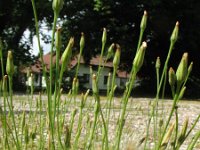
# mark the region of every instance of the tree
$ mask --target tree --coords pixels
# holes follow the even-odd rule
[[[88,61],[91,56],[100,52],[101,46],[101,38],[102,30],[105,26],[108,31],[108,39],[107,46],[114,42],[120,44],[122,50],[121,67],[130,70],[132,62],[134,56],[138,41],[140,21],[144,10],[147,10],[148,14],[148,23],[143,40],[148,41],[148,47],[145,59],[145,65],[140,73],[144,76],[149,76],[152,80],[154,77],[154,65],[157,56],[160,56],[163,65],[168,49],[170,35],[177,20],[180,22],[180,35],[175,48],[172,54],[172,58],[169,65],[175,68],[177,67],[183,52],[187,51],[189,52],[190,60],[194,60],[194,65],[193,76],[199,77],[200,74],[198,66],[200,66],[199,58],[198,41],[200,34],[199,30],[200,26],[200,16],[199,11],[200,1],[196,0],[178,0],[174,1],[162,0],[153,0],[147,1],[135,0],[133,1],[127,0],[65,0],[64,6],[61,12],[59,22],[63,29],[63,50],[70,36],[75,36],[76,47],[75,51],[78,52],[79,48],[78,45],[81,32],[84,32],[86,37],[86,46],[84,50],[84,56]],[[34,23],[31,2],[27,0],[19,0],[17,1],[11,0],[1,1],[0,18],[0,35],[4,40],[4,45],[6,45],[6,49],[14,49],[14,53],[16,64],[29,61],[31,56],[29,51],[32,37],[35,33]],[[52,26],[53,14],[51,1],[47,1],[35,0],[40,23],[45,22],[49,30]],[[21,43],[21,37],[26,29],[31,30],[30,42],[26,43]],[[47,42],[52,40],[47,38]]]

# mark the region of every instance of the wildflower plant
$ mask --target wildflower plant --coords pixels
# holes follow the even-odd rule
[[[39,26],[37,16],[37,11],[35,5],[35,1],[31,0],[35,19],[36,34],[38,41],[40,57],[43,72],[42,73],[45,79],[47,87],[47,95],[40,93],[34,98],[33,91],[34,93],[33,81],[31,87],[31,103],[28,103],[30,110],[28,115],[25,110],[26,102],[20,100],[20,105],[25,109],[18,115],[15,114],[15,107],[13,103],[13,93],[12,89],[14,69],[13,56],[12,51],[8,51],[6,67],[6,71],[7,75],[4,74],[2,50],[3,45],[0,39],[0,55],[2,70],[2,78],[1,91],[3,98],[3,106],[0,113],[1,117],[3,135],[0,134],[0,148],[5,149],[13,149],[13,147],[18,150],[27,149],[97,149],[97,143],[100,143],[100,149],[105,150],[113,149],[116,150],[123,149],[122,144],[122,140],[125,129],[124,128],[127,123],[128,105],[138,72],[141,70],[145,59],[145,54],[147,50],[147,42],[143,41],[143,37],[147,24],[147,13],[145,10],[140,23],[140,33],[138,43],[136,48],[129,79],[127,81],[123,95],[120,99],[119,113],[116,124],[114,124],[115,133],[110,134],[113,129],[111,128],[114,117],[111,117],[111,111],[114,115],[114,106],[115,92],[117,87],[116,82],[116,76],[117,70],[120,64],[120,58],[122,54],[121,46],[117,43],[113,43],[106,49],[109,42],[106,28],[103,28],[101,43],[101,51],[99,64],[97,72],[93,71],[90,66],[90,73],[92,81],[92,90],[88,90],[80,95],[78,95],[79,91],[79,77],[78,75],[82,53],[87,42],[82,32],[79,43],[80,49],[75,75],[71,89],[67,95],[63,96],[62,82],[64,74],[69,69],[67,68],[72,56],[72,51],[75,41],[73,37],[70,38],[63,53],[62,53],[62,27],[56,28],[58,18],[63,6],[64,0],[53,0],[52,7],[54,14],[52,33],[50,67],[49,73],[50,77],[47,76],[47,69],[44,63],[43,56],[43,52],[41,48],[40,41]],[[145,136],[139,142],[137,149],[148,149],[161,150],[168,149],[179,150],[185,141],[189,141],[187,149],[192,150],[199,139],[200,135],[199,130],[194,134],[192,138],[188,140],[189,137],[199,121],[200,117],[199,114],[190,127],[189,123],[191,118],[186,117],[181,128],[179,126],[180,122],[178,113],[179,109],[178,105],[186,90],[186,84],[193,67],[193,62],[189,63],[188,52],[184,53],[176,70],[171,67],[168,68],[169,61],[178,37],[179,29],[179,22],[177,22],[171,35],[170,40],[170,44],[168,54],[163,67],[161,67],[162,59],[157,57],[155,66],[157,81],[157,89],[155,99],[149,103],[148,117]],[[99,93],[99,80],[105,64],[109,59],[113,59],[113,72],[108,73],[106,102],[105,103]],[[165,106],[162,100],[162,113],[159,112],[160,104],[159,102],[161,93],[163,98],[166,84],[170,84],[173,100],[168,116],[163,113]],[[153,147],[149,147],[150,132],[153,130]],[[56,53],[55,72],[53,70],[53,58],[54,48]],[[47,98],[47,103],[42,99],[45,95]],[[53,77],[55,77],[54,91],[53,88]],[[70,103],[72,99],[76,103]],[[33,75],[30,76],[33,80]],[[153,124],[153,129],[151,127]]]

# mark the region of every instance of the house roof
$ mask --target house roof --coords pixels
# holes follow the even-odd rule
[[[117,77],[122,78],[129,78],[130,76],[130,75],[127,71],[117,70]]]
[[[36,60],[35,64],[29,67],[23,68],[22,71],[24,73],[26,73],[30,68],[31,72],[36,73],[41,73],[42,71],[41,59],[39,58],[40,59]],[[51,55],[50,52],[44,55],[43,56],[44,63],[46,66],[47,70],[51,69],[50,68],[50,59]],[[95,56],[97,57],[92,57],[88,65],[93,66],[98,66],[100,61],[100,55]],[[126,78],[130,76],[127,71],[117,70],[117,77],[122,78]],[[77,65],[78,61],[78,56],[80,55],[77,55],[73,57],[70,62],[69,67],[70,68],[72,69],[73,68]],[[106,67],[112,68],[113,66],[113,65],[112,61],[107,61],[109,62],[105,62],[104,65]],[[80,60],[80,64],[85,64],[84,58],[81,56]],[[53,63],[57,62],[56,61],[56,57],[57,56],[53,55]],[[104,62],[106,60],[104,56],[103,59]],[[60,62],[61,64],[61,61]]]
[[[100,55],[98,55],[96,56],[91,58],[91,59],[88,65],[93,66],[98,66],[100,61]],[[70,63],[70,68],[74,68],[77,64],[78,63],[78,59],[79,55],[77,55],[73,57]],[[111,67],[112,68],[113,67],[113,63],[110,61],[104,63],[104,67]],[[80,60],[80,64],[85,64],[85,62],[83,56],[81,56]],[[103,57],[102,61],[103,60],[104,61],[107,59]]]

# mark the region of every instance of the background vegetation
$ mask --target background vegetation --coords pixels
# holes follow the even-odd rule
[[[107,27],[109,38],[108,43],[116,42],[123,46],[122,47],[121,68],[130,70],[131,66],[127,64],[131,64],[137,45],[139,32],[140,16],[142,16],[144,10],[148,10],[148,24],[144,38],[148,43],[148,47],[147,56],[140,76],[150,79],[148,86],[152,85],[151,83],[155,83],[154,71],[148,71],[154,69],[156,57],[160,55],[161,61],[161,65],[163,65],[167,53],[171,31],[177,19],[180,23],[180,35],[171,60],[168,64],[173,67],[178,67],[178,62],[183,52],[188,51],[190,59],[194,61],[194,70],[190,78],[190,84],[188,88],[194,87],[194,89],[199,88],[200,83],[199,78],[200,74],[199,67],[200,66],[199,55],[200,23],[200,15],[199,13],[200,1],[196,0],[178,0],[174,1],[162,0],[142,0],[136,0],[132,1],[128,0],[83,0],[65,0],[64,6],[60,16],[59,23],[63,28],[63,43],[64,45],[70,36],[74,36],[75,40],[79,39],[81,31],[85,33],[86,41],[86,46],[84,51],[84,55],[87,61],[93,55],[100,53],[101,47],[100,39],[103,27]],[[34,56],[31,53],[32,38],[35,33],[33,13],[31,3],[29,0],[9,0],[3,1],[0,1],[0,37],[2,37],[4,48],[4,56],[6,59],[7,49],[14,49],[14,62],[17,66],[21,64],[28,64],[34,60]],[[40,22],[40,25],[45,22],[50,30],[52,26],[53,15],[52,10],[52,2],[45,0],[36,0],[36,5]],[[26,42],[22,41],[23,34],[28,28],[31,32],[30,37]],[[43,38],[47,43],[51,41],[50,37],[43,35]],[[189,90],[189,95],[196,95],[198,91]],[[75,42],[76,46],[78,47],[78,42]]]

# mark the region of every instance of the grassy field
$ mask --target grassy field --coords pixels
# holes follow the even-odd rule
[[[14,107],[14,111],[17,129],[19,138],[23,141],[28,137],[28,142],[23,142],[22,147],[29,149],[38,149],[41,145],[42,149],[48,149],[49,132],[48,134],[48,113],[47,107],[48,105],[46,96],[41,96],[41,101],[38,95],[34,95],[32,100],[30,96],[29,98],[25,95],[16,95],[13,97]],[[146,132],[146,128],[150,111],[150,102],[153,100],[149,98],[130,98],[127,108],[126,121],[124,127],[121,143],[121,149],[141,149],[144,145],[144,139]],[[61,137],[64,141],[66,135],[65,130],[70,125],[72,113],[75,110],[77,110],[74,120],[71,136],[71,143],[74,143],[78,128],[78,122],[80,114],[81,96],[82,95],[78,95],[75,101],[70,97],[66,95],[61,96],[60,119],[61,122],[60,127]],[[77,149],[83,149],[85,144],[87,144],[88,130],[91,126],[94,119],[94,108],[95,102],[93,97],[89,96],[85,105],[83,109],[83,115],[81,127],[82,132],[81,133]],[[180,102],[178,106],[179,120],[179,128],[182,128],[184,120],[188,115],[189,119],[188,127],[190,128],[199,114],[200,106],[200,101],[187,101],[185,100]],[[118,117],[122,108],[120,101],[120,98],[115,98],[111,110],[111,114],[109,126],[109,131],[108,135],[110,145],[114,145],[114,136],[116,131]],[[165,122],[172,104],[172,100],[164,100],[164,102],[159,102],[159,114],[163,114],[158,117],[158,121],[164,120],[162,121]],[[95,132],[92,149],[101,149],[102,144],[101,140],[103,132],[101,128],[102,128],[102,123],[100,119],[97,123],[97,129]],[[191,134],[181,147],[182,150],[186,149],[188,144],[196,132],[200,130],[200,123],[199,121]],[[153,138],[153,121],[150,127],[150,134],[147,145],[148,145],[149,149],[153,148],[155,144]],[[107,102],[106,97],[102,97],[101,104],[104,115],[108,109],[106,104]],[[0,146],[3,150],[3,143],[4,135],[0,133]],[[9,140],[10,146],[14,144],[12,140],[11,135],[9,135]],[[200,148],[200,141],[199,139],[196,145],[196,150]],[[28,136],[27,134],[25,138],[25,134],[22,128],[27,128]],[[162,126],[158,127],[158,134],[162,130]],[[172,123],[175,119],[174,115],[171,121]],[[8,127],[11,120],[8,119]],[[1,128],[1,133],[3,133],[3,128]],[[56,139],[56,145],[59,145]],[[168,149],[172,149],[169,146]],[[24,126],[23,123],[23,119],[24,121]]]

